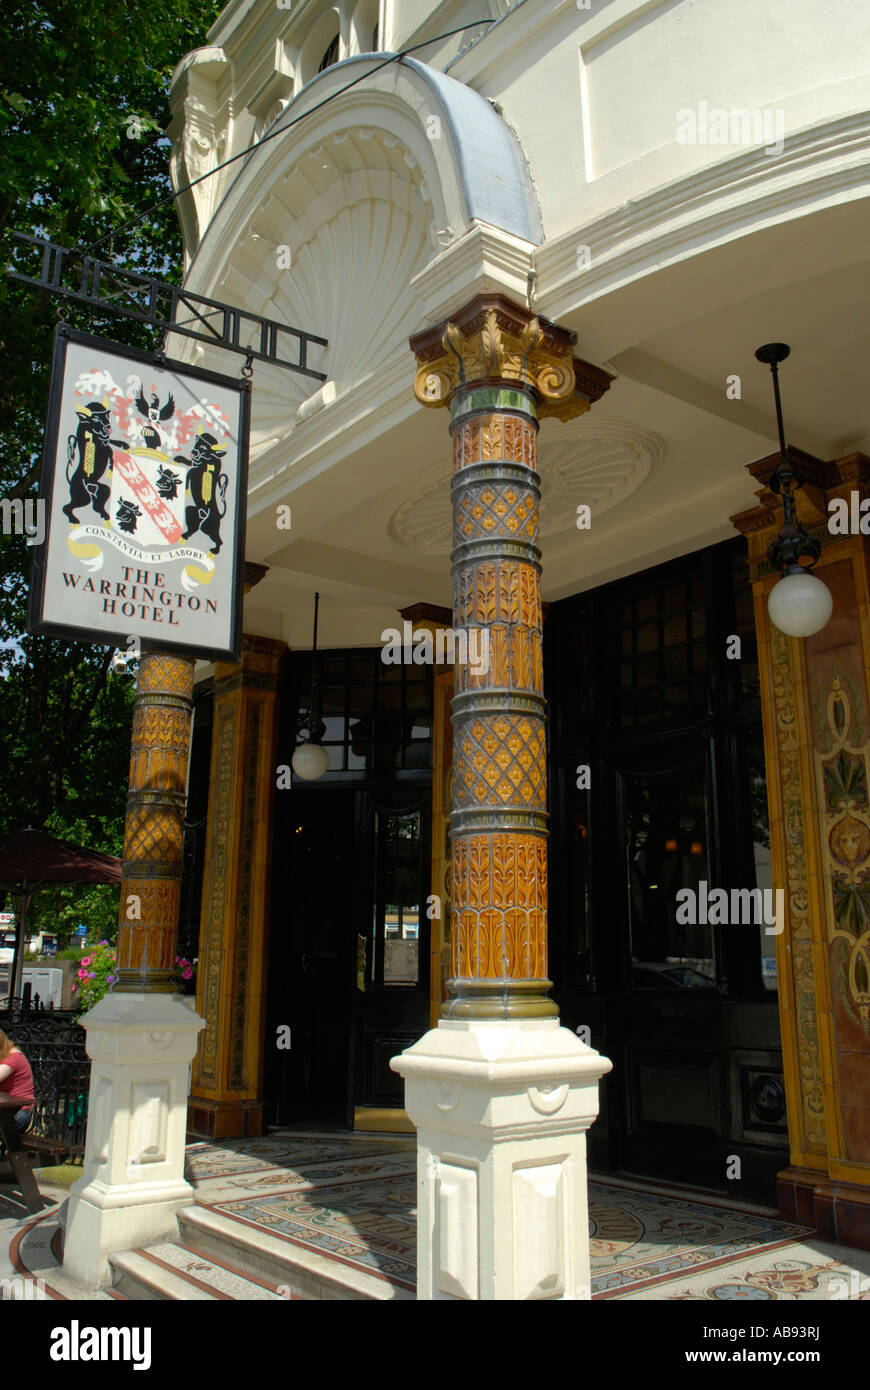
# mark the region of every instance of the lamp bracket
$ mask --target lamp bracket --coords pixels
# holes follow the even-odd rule
[[[782,492],[784,482],[789,487],[801,487],[805,481],[805,474],[787,453],[777,466],[767,483],[769,489],[778,495]]]
[[[790,346],[783,343],[776,342],[765,344],[755,351],[756,359],[768,365],[777,365],[790,355]]]
[[[782,572],[799,568],[810,568],[819,558],[821,551],[820,541],[808,533],[802,525],[792,522],[785,524],[768,548],[767,555],[771,565]],[[809,557],[810,564],[806,566],[799,566],[799,556]]]

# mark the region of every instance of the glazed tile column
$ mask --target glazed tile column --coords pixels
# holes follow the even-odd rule
[[[211,768],[199,942],[196,1006],[206,1020],[194,1064],[188,1124],[193,1135],[216,1139],[262,1133],[266,987],[268,970],[269,883],[272,866],[272,840],[277,757],[279,668],[287,649],[285,643],[245,634],[240,664],[216,664]]]
[[[134,712],[118,941],[119,979],[110,992],[81,1019],[92,1063],[84,1174],[71,1190],[65,1225],[64,1267],[93,1289],[111,1283],[109,1257],[116,1251],[176,1237],[178,1207],[193,1201],[193,1190],[183,1177],[189,1069],[203,1021],[176,993],[175,962],[192,700],[193,662],[161,651],[142,654]]]
[[[175,964],[193,691],[194,661],[165,653],[150,652],[142,654],[133,719],[129,787],[126,811],[118,939],[118,980],[113,992],[176,992]]]
[[[419,1222],[418,1297],[428,1299],[573,1299],[589,1297],[585,1132],[598,1110],[597,1082],[611,1064],[559,1026],[556,1006],[547,996],[547,860],[546,716],[543,692],[537,446],[538,419],[548,414],[567,419],[584,412],[608,388],[609,376],[572,356],[573,336],[497,295],[477,299],[448,322],[411,340],[418,362],[414,393],[423,406],[449,406],[453,451],[453,543],[454,629],[467,633],[469,653],[488,653],[488,663],[457,662],[455,673],[451,821],[452,976],[439,1025],[392,1064],[406,1078],[406,1110],[418,1128]]]
[[[833,592],[833,616],[821,631],[806,639],[789,638],[771,624],[766,601],[779,576],[771,570],[766,550],[782,524],[782,504],[768,485],[779,455],[749,464],[749,471],[760,484],[757,506],[731,519],[748,541],[758,639],[773,884],[784,889],[785,927],[775,939],[790,1165],[777,1176],[782,1215],[815,1226],[821,1238],[870,1250],[870,796],[870,550],[861,529],[870,497],[870,459],[859,454],[824,462],[792,449],[790,453],[806,480],[796,494],[797,519],[822,545],[814,572]]]
[[[474,384],[455,392],[451,402],[454,467],[453,488],[454,542],[453,546],[454,628],[480,633],[478,651],[489,653],[488,670],[477,675],[469,663],[456,665],[452,710],[454,743],[451,819],[453,940],[451,993],[444,1016],[493,1018],[556,1016],[556,1006],[547,1000],[547,919],[546,748],[538,530],[540,493],[536,462],[537,419],[532,389]]]

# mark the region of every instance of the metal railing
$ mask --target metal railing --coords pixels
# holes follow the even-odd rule
[[[56,244],[46,238],[13,232],[15,264],[7,269],[10,277],[36,288],[144,323],[169,335],[177,334],[282,367],[323,383],[327,374],[308,365],[309,348],[327,348],[328,340],[320,336],[201,295],[186,289]]]
[[[40,1000],[0,999],[0,1027],[24,1053],[33,1071],[35,1100],[33,1118],[26,1137],[45,1141],[40,1147],[53,1147],[59,1159],[84,1154],[91,1066],[85,1047],[85,1033],[77,1021],[77,1013],[44,1008]]]

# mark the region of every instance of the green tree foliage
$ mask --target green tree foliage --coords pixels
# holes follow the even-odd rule
[[[12,230],[44,235],[67,247],[86,248],[169,193],[168,96],[171,74],[184,53],[201,44],[221,7],[219,0],[90,0],[4,0],[0,13],[0,260],[5,268],[13,254]],[[26,635],[30,551],[23,536],[0,536],[0,741],[3,775],[0,779],[0,830],[14,830],[30,824],[84,845],[121,853],[134,682],[110,673],[111,650]],[[25,498],[37,494],[53,332],[59,301],[8,279],[0,275],[0,496]],[[170,204],[103,248],[123,265],[170,280],[180,279],[181,247],[176,214]],[[82,890],[64,889],[38,895],[32,919],[49,929],[54,916],[65,931],[84,919]],[[64,311],[73,324],[130,344],[154,346],[154,334],[139,325],[70,307]],[[90,906],[104,932],[115,911],[116,890],[96,889]]]

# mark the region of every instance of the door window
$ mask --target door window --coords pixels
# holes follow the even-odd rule
[[[416,987],[420,981],[420,918],[423,895],[422,811],[403,812],[376,810],[374,819],[375,839],[375,888],[368,979],[369,987]]]
[[[686,911],[686,902],[699,904],[710,881],[709,836],[706,759],[702,757],[685,766],[653,772],[623,773],[624,823],[632,988],[681,989],[714,989],[717,976],[713,930],[702,911]],[[681,892],[690,889],[691,899]]]
[[[432,667],[383,664],[381,648],[370,650],[355,649],[317,654],[317,670],[324,730],[322,742],[329,756],[329,773],[349,773],[391,776],[396,772],[428,772],[431,767],[433,683]],[[294,690],[290,700],[294,725],[308,713],[311,655],[299,652],[290,660]]]

